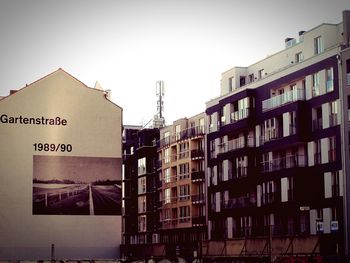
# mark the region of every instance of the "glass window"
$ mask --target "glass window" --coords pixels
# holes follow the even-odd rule
[[[146,173],[146,157],[142,157],[144,158],[138,159],[138,175],[142,175]]]
[[[138,231],[141,232],[145,232],[146,230],[146,215],[142,215],[138,217]]]
[[[334,90],[333,79],[333,68],[331,67],[326,70],[326,92],[330,92]]]
[[[319,72],[318,72],[312,75],[312,96],[314,97],[320,95],[319,85],[320,83],[320,79]]]
[[[322,38],[320,35],[318,38],[317,36],[314,40],[314,52],[315,56],[317,54],[319,54],[323,52],[323,43]]]
[[[146,193],[146,177],[142,177],[138,179],[138,194],[141,194]]]
[[[167,204],[171,202],[171,190],[170,188],[166,188],[164,191],[164,204]]]
[[[138,211],[139,213],[143,213],[146,212],[146,197],[144,194],[143,196],[139,196],[138,199]]]
[[[298,63],[302,61],[303,60],[303,56],[302,52],[298,52],[295,56],[295,60],[297,64]]]

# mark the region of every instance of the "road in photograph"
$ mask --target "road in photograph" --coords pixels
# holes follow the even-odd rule
[[[91,185],[91,190],[93,203],[94,213],[96,215],[120,215],[121,213],[121,189],[119,185],[115,184],[113,185]]]
[[[44,184],[40,183],[36,184],[34,182],[33,187],[33,214],[62,215],[89,215],[89,184]]]

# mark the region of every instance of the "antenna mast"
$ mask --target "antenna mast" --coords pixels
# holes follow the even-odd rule
[[[164,107],[164,103],[163,99],[164,95],[164,81],[161,80],[156,82],[156,95],[158,99],[157,102],[157,115],[155,115],[153,121],[153,125],[155,128],[159,128],[164,127],[165,123],[165,120],[163,116]]]

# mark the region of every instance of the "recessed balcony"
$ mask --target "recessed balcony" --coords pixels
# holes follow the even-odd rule
[[[286,156],[279,158],[274,159],[267,161],[261,163],[261,170],[263,173],[276,171],[280,170],[293,168],[300,167],[305,167],[306,165],[306,157],[303,155],[288,155],[290,156]]]
[[[290,103],[301,100],[305,100],[305,90],[303,89],[296,89],[289,91],[285,92],[282,94],[274,96],[262,102],[262,107],[263,111],[267,111],[281,106]]]

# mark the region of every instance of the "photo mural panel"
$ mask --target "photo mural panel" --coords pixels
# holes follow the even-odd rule
[[[121,158],[92,157],[62,156],[51,156],[33,155],[33,197],[32,201],[33,215],[121,215],[121,204],[122,200],[121,185]]]

